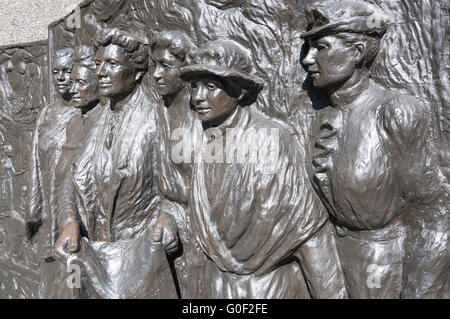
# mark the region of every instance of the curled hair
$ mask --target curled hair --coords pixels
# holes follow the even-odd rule
[[[128,34],[121,30],[114,28],[110,29],[105,29],[101,30],[97,33],[96,38],[94,44],[96,50],[100,47],[106,47],[110,45],[116,45],[124,49],[129,56],[136,70],[141,71],[147,71],[148,69],[149,49],[147,44],[129,34]]]
[[[180,61],[185,62],[188,53],[196,47],[186,34],[178,31],[163,31],[158,33],[151,39],[150,44],[151,51],[154,52],[157,48],[162,49],[166,49]]]
[[[344,40],[347,44],[352,45],[359,43],[365,43],[366,46],[363,59],[360,65],[368,68],[372,65],[378,54],[380,50],[381,39],[382,37],[378,35],[371,35],[355,33],[345,32],[335,34],[336,37]]]
[[[54,53],[54,56],[58,58],[62,58],[67,57],[72,58],[74,53],[74,50],[71,48],[65,48],[60,50],[59,50]]]
[[[74,51],[73,60],[74,63],[80,66],[86,67],[87,68],[92,71],[96,71],[95,57],[94,50],[90,47],[85,45],[81,45],[77,47],[76,47]]]

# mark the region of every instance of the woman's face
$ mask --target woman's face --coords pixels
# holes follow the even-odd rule
[[[100,94],[102,96],[110,98],[118,98],[126,95],[132,91],[135,88],[137,80],[137,72],[133,64],[130,60],[129,56],[122,47],[112,44],[105,47],[100,47],[96,56],[96,63],[97,67],[96,74],[99,80]]]
[[[69,55],[64,57],[55,57],[54,64],[52,72],[53,78],[54,83],[57,90],[61,95],[66,95],[69,93],[70,85],[70,76],[72,69],[72,59]]]
[[[189,84],[192,101],[193,101],[198,114],[202,122],[211,124],[216,126],[219,125],[229,117],[238,106],[238,103],[241,97],[238,92],[238,88],[232,87],[225,82],[214,76],[204,76],[200,78],[192,80]]]
[[[83,108],[89,106],[93,104],[99,100],[99,90],[98,79],[95,74],[95,72],[87,68],[82,66],[76,65],[74,67],[70,78],[71,78],[70,94],[72,95],[72,103],[74,107],[79,108]]]
[[[314,86],[318,88],[329,88],[344,83],[352,76],[356,68],[355,53],[356,47],[347,44],[344,39],[331,35],[316,39],[308,39],[309,43],[309,50],[302,63],[312,78]]]
[[[159,94],[163,96],[172,96],[179,92],[184,86],[184,81],[179,77],[180,73],[180,67],[182,66],[182,62],[180,61],[166,49],[156,48],[151,54],[153,69],[153,77]]]

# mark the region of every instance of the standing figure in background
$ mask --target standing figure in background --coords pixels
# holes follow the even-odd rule
[[[57,225],[59,238],[66,238],[65,234],[70,233],[78,234],[79,230],[79,226],[75,217],[71,213],[76,200],[75,192],[72,181],[72,168],[77,165],[78,156],[82,153],[87,140],[91,139],[91,135],[98,123],[99,117],[106,105],[100,105],[99,82],[96,72],[95,54],[92,48],[83,45],[75,48],[74,59],[74,65],[71,77],[71,81],[70,92],[72,96],[72,103],[74,107],[80,111],[71,118],[68,124],[66,132],[66,142],[62,147],[62,153],[61,158],[56,169],[56,173],[59,191],[57,206]],[[57,242],[56,247],[62,247],[61,243]]]
[[[4,156],[0,162],[2,169],[0,172],[2,173],[2,196],[5,203],[10,212],[15,211],[14,198],[14,177],[24,174],[25,170],[16,171],[13,160],[13,149],[11,145],[5,144],[3,147]]]
[[[66,130],[69,120],[77,111],[71,106],[70,83],[70,77],[73,61],[73,49],[67,48],[55,52],[52,73],[53,80],[57,93],[55,102],[45,107],[41,112],[37,122],[33,140],[31,160],[30,193],[29,211],[26,216],[27,236],[36,245],[41,264],[42,273],[39,291],[39,297],[44,298],[52,297],[53,283],[52,272],[55,265],[54,260],[53,248],[57,238],[55,209],[57,192],[55,170],[61,155],[61,151],[66,139]]]
[[[394,90],[384,88],[371,80],[369,70],[379,51],[381,40],[387,29],[387,22],[375,6],[352,1],[339,1],[306,10],[309,30],[301,36],[308,41],[309,50],[302,62],[316,88],[321,89],[328,95],[331,105],[319,111],[316,128],[312,132],[315,139],[311,146],[309,170],[314,187],[333,218],[338,234],[337,243],[350,297],[355,298],[415,298],[429,296],[441,297],[448,293],[448,249],[447,238],[448,230],[447,211],[442,206],[442,190],[438,184],[433,166],[428,129],[430,123],[421,103],[411,97]],[[433,218],[440,215],[441,224],[428,225],[426,244],[411,252],[408,237],[416,229],[406,219]],[[424,233],[413,235],[421,237]],[[417,258],[418,250],[422,256]]]
[[[177,221],[183,254],[174,260],[181,291],[181,298],[201,298],[202,288],[198,286],[200,282],[199,278],[203,275],[200,251],[192,237],[188,209],[188,201],[190,189],[191,177],[194,161],[194,154],[202,136],[202,126],[195,109],[191,107],[190,95],[185,83],[180,77],[180,68],[185,66],[187,53],[195,47],[191,40],[182,32],[174,31],[164,31],[155,35],[150,42],[153,77],[155,86],[158,93],[162,98],[158,108],[160,128],[160,143],[158,159],[158,175],[159,185],[162,195],[166,198],[182,205],[184,212],[182,216],[173,216]]]
[[[289,126],[282,122],[268,117],[251,108],[263,86],[262,81],[253,75],[252,60],[248,51],[234,41],[210,41],[202,47],[189,53],[187,66],[181,68],[181,77],[190,84],[191,97],[205,129],[192,176],[189,207],[193,236],[208,258],[203,277],[207,298],[345,298],[346,293],[333,236],[333,229],[329,223],[326,213],[309,182],[304,165],[305,159],[302,143]]]
[[[71,102],[72,106],[76,111],[67,122],[65,130],[64,142],[61,146],[60,155],[54,169],[54,185],[55,190],[52,209],[52,227],[54,227],[55,238],[59,237],[66,225],[62,224],[62,220],[66,219],[59,214],[64,203],[65,195],[66,191],[71,195],[73,190],[70,175],[72,162],[76,159],[78,151],[80,153],[80,146],[95,125],[95,119],[94,110],[99,112],[97,108],[99,101],[99,87],[98,80],[95,74],[96,67],[94,59],[95,57],[93,50],[89,47],[85,46],[80,46],[75,48],[73,56],[73,67],[70,77],[70,87],[69,91],[72,97]],[[68,274],[64,263],[57,261],[52,262],[53,267],[48,269],[48,276],[53,280],[45,283],[49,286],[46,290],[45,298],[69,298],[73,297],[70,290],[67,289],[66,282],[66,278]],[[68,200],[73,201],[73,196],[70,196]],[[74,205],[71,201],[69,205]]]
[[[32,103],[29,88],[31,81],[28,65],[34,63],[34,57],[25,50],[17,50],[11,57],[11,63],[7,63],[6,68],[7,75],[5,80],[6,92],[5,99],[3,107],[3,111],[16,118],[24,109],[29,108]]]

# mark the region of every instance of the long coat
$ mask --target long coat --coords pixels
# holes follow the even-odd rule
[[[107,104],[99,107],[86,124],[87,133],[84,141],[79,148],[81,151],[72,164],[72,171],[64,190],[64,199],[61,204],[61,228],[65,224],[69,215],[76,215],[81,226],[82,244],[81,251],[72,255],[69,262],[78,261],[82,267],[82,288],[73,293],[80,298],[111,297],[132,298],[140,294],[138,290],[157,291],[155,280],[147,277],[149,272],[160,272],[165,277],[158,280],[168,283],[166,288],[175,287],[163,247],[162,254],[145,254],[146,247],[152,246],[151,235],[151,227],[161,211],[182,215],[177,211],[177,205],[160,197],[158,189],[156,173],[157,151],[159,143],[159,129],[155,105],[142,92],[139,87],[135,90],[122,107],[113,109]],[[145,263],[148,271],[139,272],[139,263]],[[118,267],[132,271],[128,274],[117,272]],[[151,297],[174,297],[172,293],[160,296],[152,293]],[[137,285],[124,279],[130,277],[143,285]],[[89,247],[99,247],[98,253],[90,251]]]
[[[83,147],[83,151],[80,155],[73,169],[73,184],[76,195],[76,209],[81,221],[82,227],[88,238],[94,241],[100,241],[111,242],[135,238],[144,232],[154,215],[152,213],[158,205],[160,198],[158,194],[154,176],[156,159],[156,149],[158,142],[157,126],[155,108],[138,87],[133,95],[129,97],[129,101],[120,109],[113,110],[107,105],[103,106],[102,112],[98,116],[97,125]]]
[[[196,149],[201,140],[203,132],[201,123],[196,112],[190,105],[190,95],[186,88],[178,92],[173,102],[168,107],[160,100],[158,109],[160,128],[160,142],[158,156],[158,184],[162,196],[169,201],[180,204],[176,210],[168,209],[166,212],[172,215],[176,221],[180,242],[180,252],[174,260],[182,298],[192,299],[205,297],[201,279],[204,274],[204,265],[206,257],[202,253],[192,235],[192,227],[190,221],[188,202],[189,198],[192,172],[194,165]],[[176,206],[172,204],[173,209]]]
[[[66,133],[67,125],[71,118],[79,112],[75,108],[54,103],[45,107],[42,111],[37,122],[33,140],[31,159],[30,196],[29,213],[27,217],[27,224],[29,236],[37,243],[39,255],[43,260],[53,256],[53,250],[58,234],[55,208],[58,201],[58,187],[60,180],[57,175],[56,169],[62,152],[62,148],[66,141]],[[37,230],[36,225],[40,225]]]
[[[60,199],[60,189],[63,184],[66,167],[63,162],[64,146],[66,142],[66,132],[72,118],[80,112],[71,106],[65,106],[58,103],[53,103],[42,110],[39,117],[33,139],[31,159],[31,175],[29,180],[30,194],[28,211],[26,219],[28,237],[36,244],[38,255],[41,260],[41,276],[39,286],[39,297],[44,298],[53,298],[58,294],[58,290],[63,290],[65,270],[54,258],[54,246],[62,229],[58,227],[58,214],[57,205]]]
[[[439,228],[448,230],[448,221],[443,217],[446,211],[435,206],[440,193],[430,154],[427,115],[418,101],[394,91],[389,91],[375,84],[371,84],[367,90],[348,105],[324,109],[318,118],[316,130],[313,134],[316,138],[311,146],[310,174],[316,189],[335,221],[339,235],[337,243],[351,298],[379,298],[420,297],[431,287],[439,294],[446,282],[439,279],[448,264],[448,253],[445,253],[446,239],[439,236]],[[412,217],[420,225],[419,219],[433,219],[440,222],[427,231],[434,232],[425,241],[437,250],[428,250],[427,244],[412,243],[424,234],[413,234],[419,229],[410,222],[404,221]],[[406,268],[412,268],[424,274],[423,281]],[[408,282],[414,286],[402,291]],[[408,250],[417,245],[415,252]],[[425,251],[419,253],[420,244]],[[417,254],[427,254],[419,258]]]
[[[210,298],[298,298],[321,297],[337,298],[346,296],[345,288],[333,239],[329,231],[326,214],[313,190],[306,174],[304,149],[300,146],[298,138],[287,125],[247,108],[240,108],[218,128],[206,132],[193,174],[190,202],[191,219],[194,236],[210,260],[205,273]],[[318,244],[316,236],[328,239]],[[309,241],[317,243],[316,249],[308,245]],[[312,288],[307,290],[305,279]],[[226,151],[221,154],[221,144]],[[234,144],[234,149],[225,147]],[[304,279],[303,273],[309,274]]]

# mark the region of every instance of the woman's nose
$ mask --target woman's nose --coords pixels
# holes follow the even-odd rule
[[[106,76],[106,72],[105,63],[103,62],[97,67],[96,74],[98,77],[102,77]]]

